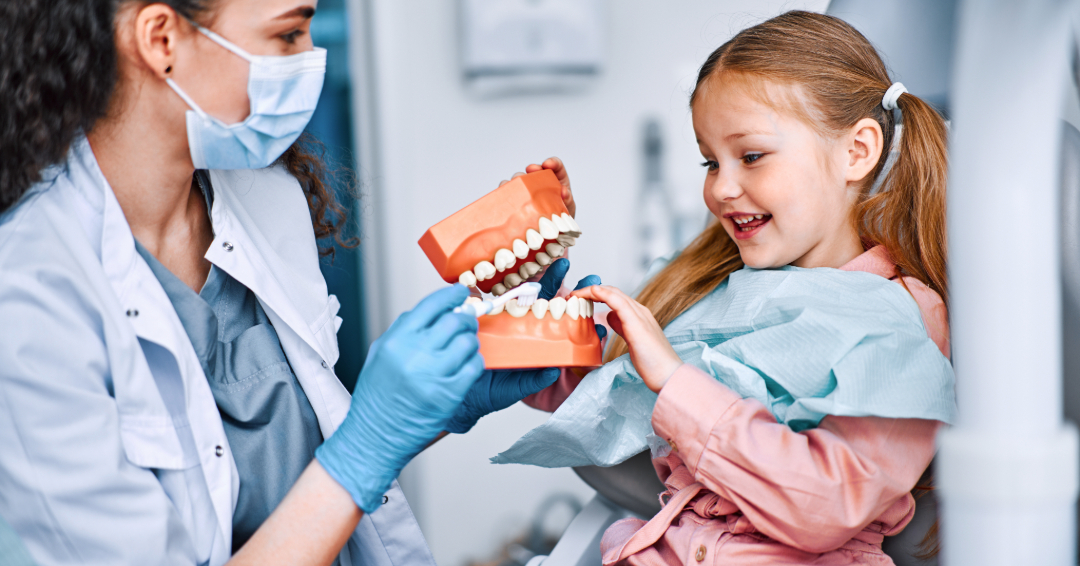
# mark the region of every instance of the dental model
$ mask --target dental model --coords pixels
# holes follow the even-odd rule
[[[489,293],[502,294],[520,284],[565,253],[566,248],[573,246],[581,233],[581,228],[569,214],[562,200],[560,183],[551,171],[544,170],[515,178],[429,229],[418,242],[443,279],[450,284],[456,282]]]
[[[591,301],[575,298],[537,299],[539,284],[526,281],[567,252],[581,235],[581,228],[569,214],[562,200],[562,187],[552,171],[544,170],[517,177],[430,228],[418,242],[445,282],[462,284],[496,296],[495,300],[485,301],[473,296],[455,311],[478,316],[480,349],[487,369],[508,369],[550,367],[597,367],[602,363],[601,344],[593,322],[593,306]]]

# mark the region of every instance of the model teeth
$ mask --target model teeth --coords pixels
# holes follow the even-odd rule
[[[513,252],[507,249],[503,248],[496,252],[494,260],[494,267],[500,272],[502,272],[516,264],[516,258]]]
[[[548,309],[553,319],[557,321],[561,319],[566,310],[567,303],[565,299],[560,297],[555,297],[549,301]]]
[[[538,250],[543,246],[544,238],[536,230],[529,228],[526,233],[526,242],[529,248],[533,250]]]
[[[544,299],[538,299],[532,306],[531,310],[534,316],[538,319],[543,319],[547,313],[549,309],[549,301]]]
[[[561,217],[567,224],[570,228],[568,233],[575,238],[581,236],[581,229],[574,218],[567,213],[563,213]]]
[[[561,216],[557,215],[552,215],[551,219],[556,227],[561,233],[565,233],[570,231],[570,226]]]
[[[488,313],[488,315],[496,315],[502,313],[506,307],[502,304],[498,304],[492,308],[491,312]],[[516,303],[516,300],[512,300],[508,302]]]
[[[492,278],[496,273],[496,268],[491,262],[485,261],[481,261],[474,269],[475,276],[478,281],[484,281]]]
[[[498,283],[493,286],[491,290],[491,293],[496,296],[499,296],[506,293],[507,289],[502,283]]]
[[[577,320],[580,315],[580,300],[576,297],[572,297],[567,300],[567,302],[565,314],[573,320]]]
[[[533,276],[540,271],[541,268],[539,264],[534,262],[527,262],[522,265],[519,271],[519,275],[524,279],[528,279]]]
[[[539,220],[538,225],[540,235],[546,240],[554,240],[560,233],[557,227],[550,219],[541,217]]]
[[[515,318],[519,318],[523,316],[532,309],[530,306],[522,306],[515,300],[510,300],[505,305],[506,312]]]
[[[574,219],[567,213],[538,218],[537,229],[528,228],[523,239],[516,237],[508,247],[499,249],[495,252],[493,261],[481,261],[470,271],[460,274],[458,281],[467,287],[476,287],[479,282],[491,280],[499,273],[510,271],[501,283],[498,294],[503,293],[535,275],[544,267],[550,265],[553,260],[564,255],[566,248],[574,246],[580,233],[580,228]],[[537,251],[534,260],[518,265],[520,261],[526,259],[533,250]],[[496,287],[492,287],[492,292],[496,294]]]
[[[520,240],[514,240],[514,256],[518,259],[525,259],[529,254],[529,245],[524,242]]]

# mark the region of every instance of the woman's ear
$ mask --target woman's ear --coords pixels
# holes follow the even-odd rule
[[[176,59],[175,49],[183,29],[182,18],[170,7],[162,3],[155,3],[140,8],[134,18],[134,46],[141,61],[152,73],[160,78],[169,77]]]
[[[883,150],[883,133],[877,121],[869,118],[865,118],[858,121],[851,129],[848,138],[848,152],[847,173],[844,179],[849,182],[857,182],[862,180],[868,175],[872,173],[878,162]]]

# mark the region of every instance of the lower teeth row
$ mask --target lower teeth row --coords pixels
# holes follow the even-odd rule
[[[554,320],[559,321],[564,315],[574,320],[581,318],[590,318],[594,316],[594,305],[592,301],[575,297],[567,299],[557,297],[550,300],[539,299],[530,306],[519,305],[517,300],[510,300],[503,306],[495,307],[488,315],[494,315],[502,313],[504,309],[511,317],[520,318],[531,312],[537,319],[543,319],[546,315],[550,314]],[[469,298],[467,302],[479,302],[480,298]]]

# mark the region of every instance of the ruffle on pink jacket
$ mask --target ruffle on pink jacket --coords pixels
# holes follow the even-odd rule
[[[933,458],[936,434],[942,423],[930,420],[826,416],[816,428],[797,433],[779,423],[759,401],[743,399],[701,370],[686,364],[676,371],[660,393],[652,415],[653,430],[673,447],[669,456],[652,460],[659,477],[668,489],[660,498],[666,505],[652,520],[625,519],[610,526],[601,543],[604,564],[770,565],[779,564],[849,565],[892,565],[892,560],[880,550],[883,537],[899,533],[912,519],[916,503],[910,492]],[[874,273],[904,285],[917,302],[929,335],[946,357],[950,355],[947,311],[939,295],[914,278],[900,277],[886,250],[878,245],[839,269]],[[566,370],[557,383],[525,401],[540,410],[555,411],[582,379]]]

